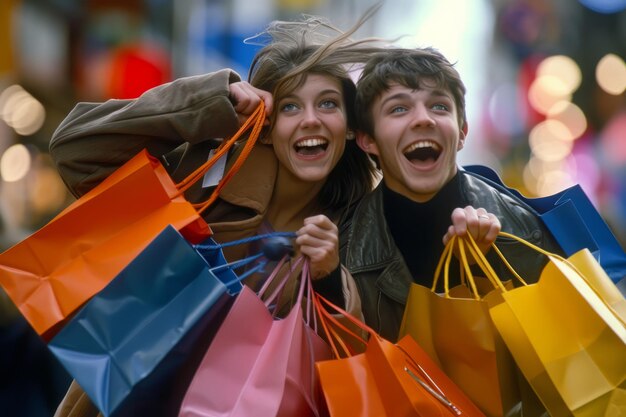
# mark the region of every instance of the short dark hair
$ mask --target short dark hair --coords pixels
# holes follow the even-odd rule
[[[372,114],[372,105],[377,97],[396,83],[415,89],[420,89],[425,80],[434,81],[437,88],[441,88],[451,93],[457,108],[459,125],[461,129],[467,122],[465,108],[465,97],[466,89],[457,70],[440,52],[432,47],[412,49],[395,48],[373,55],[364,67],[357,84],[357,92],[355,105],[358,129],[373,137],[374,131],[374,124]]]

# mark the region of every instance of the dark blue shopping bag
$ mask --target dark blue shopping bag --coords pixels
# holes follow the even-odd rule
[[[529,198],[524,196],[518,191],[505,185],[494,170],[480,165],[472,165],[463,167],[469,174],[477,175],[494,187],[526,204],[527,208],[539,216],[567,256],[571,255],[586,247],[591,251],[613,282],[617,283],[626,277],[626,254],[607,224],[579,185],[573,186],[553,195],[539,198]]]
[[[242,289],[241,279],[263,267],[262,253],[228,264],[224,258],[220,245],[210,239],[202,245],[192,246],[173,227],[167,227],[106,287],[92,298],[47,345],[105,416],[176,416],[187,386],[236,294]],[[234,269],[243,265],[253,265],[243,274],[236,274]],[[211,272],[216,267],[219,273]]]

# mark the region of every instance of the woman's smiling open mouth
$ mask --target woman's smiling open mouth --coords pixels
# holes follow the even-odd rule
[[[427,140],[414,143],[405,149],[403,153],[406,158],[413,163],[426,162],[436,162],[442,151],[440,145],[433,141]]]
[[[294,144],[294,148],[297,154],[304,156],[313,156],[324,153],[328,147],[328,140],[321,138],[310,138],[304,139],[298,141]]]

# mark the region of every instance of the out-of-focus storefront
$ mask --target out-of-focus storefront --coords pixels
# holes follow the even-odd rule
[[[464,3],[464,13],[449,13],[450,1],[388,1],[357,35],[388,37],[407,35],[402,41],[408,45],[440,47],[457,64],[468,86],[468,113],[471,121],[468,151],[461,154],[462,163],[485,163],[496,169],[508,183],[531,195],[544,195],[580,182],[624,242],[626,226],[626,161],[624,101],[626,33],[626,2],[618,0],[543,1],[527,0],[472,0]],[[190,0],[176,3],[172,0],[5,0],[0,16],[3,34],[0,43],[0,248],[6,248],[41,226],[72,200],[47,157],[47,145],[52,132],[76,102],[135,97],[147,89],[174,78],[229,67],[246,77],[248,66],[258,46],[244,42],[274,19],[289,19],[305,13],[325,15],[341,28],[348,28],[372,2],[309,0]]]
[[[580,182],[625,247],[626,234],[626,0],[387,0],[379,11],[356,35],[390,38],[407,35],[399,41],[406,46],[435,46],[456,62],[468,88],[468,116],[471,124],[467,148],[460,154],[461,163],[483,163],[497,170],[507,183],[529,196],[543,196]],[[324,15],[340,28],[349,28],[374,0],[284,0],[4,0],[0,13],[0,251],[8,248],[48,222],[72,200],[47,153],[50,136],[77,101],[103,101],[110,98],[133,98],[152,87],[179,77],[230,67],[246,78],[248,66],[258,46],[244,41],[260,32],[273,19],[291,19],[304,13]],[[47,406],[59,399],[59,392],[50,392]]]

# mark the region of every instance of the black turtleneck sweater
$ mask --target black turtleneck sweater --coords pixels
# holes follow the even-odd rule
[[[383,201],[385,217],[394,241],[402,254],[415,283],[431,288],[436,267],[444,247],[443,242],[443,237],[451,223],[451,215],[453,210],[458,207],[464,207],[468,204],[464,200],[460,189],[459,174],[457,173],[431,200],[421,203],[415,202],[393,191],[383,184]],[[456,264],[451,271],[458,271]],[[451,276],[457,276],[457,272],[453,272]]]

